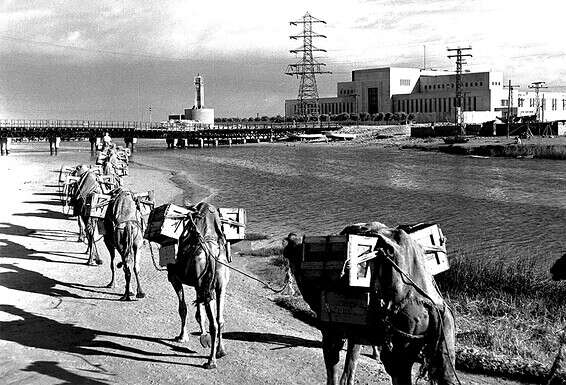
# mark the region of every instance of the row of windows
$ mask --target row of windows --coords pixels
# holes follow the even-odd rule
[[[330,115],[339,114],[345,112],[350,113],[354,112],[354,103],[344,102],[332,102],[330,103],[320,103],[320,114],[325,114]],[[294,114],[298,114],[298,106],[296,103],[293,108],[294,108]]]
[[[448,83],[444,84],[440,84],[424,85],[424,89],[427,90],[436,89],[455,88],[455,83]],[[466,82],[464,83],[464,87],[482,87],[483,85],[483,81],[479,81],[481,82]]]
[[[491,82],[491,85],[501,85],[501,82]]]
[[[559,110],[558,109],[558,101],[556,98],[552,98],[551,101],[551,107],[553,111]],[[536,107],[536,98],[529,98],[529,107]],[[518,101],[518,107],[524,107],[524,103],[525,99],[523,98],[519,98]],[[540,100],[542,109],[546,109],[546,99],[542,99]],[[562,99],[562,111],[566,110],[566,99]],[[502,106],[503,104],[503,99],[502,101]],[[505,106],[507,105],[506,103]]]
[[[342,89],[339,91],[339,95],[347,95],[354,94],[355,90],[351,89]]]
[[[452,112],[455,108],[457,103],[455,97],[451,97],[447,98],[414,99],[398,100],[395,105],[397,111],[401,111],[409,113],[416,113],[445,112]],[[465,97],[462,99],[463,103],[463,109],[469,111],[473,111],[477,110],[477,103],[476,96],[471,97]]]
[[[400,79],[400,86],[410,86],[410,79]]]

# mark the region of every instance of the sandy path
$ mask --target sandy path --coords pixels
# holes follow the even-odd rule
[[[200,345],[196,336],[187,343],[179,344],[169,340],[178,333],[179,324],[176,298],[164,273],[154,270],[147,247],[142,252],[142,276],[148,298],[130,303],[119,302],[118,298],[124,286],[123,275],[119,270],[116,290],[102,287],[109,281],[108,255],[101,241],[100,248],[105,264],[100,267],[86,266],[85,246],[76,242],[76,223],[61,216],[55,186],[58,169],[62,163],[74,164],[89,159],[86,154],[63,154],[57,159],[41,153],[0,158],[0,178],[4,185],[0,198],[0,383],[7,384],[271,384],[302,384],[325,383],[319,331],[295,319],[272,302],[271,294],[257,283],[233,273],[228,292],[226,343],[229,355],[220,361],[218,370],[208,371],[200,368],[207,353]],[[146,169],[132,168],[127,184],[137,191],[155,188],[158,204],[168,201],[181,192],[169,183],[167,175]],[[358,383],[390,383],[380,365],[364,355],[359,370]],[[509,383],[499,380],[461,374],[466,384]],[[243,268],[254,261],[236,256],[234,265]],[[196,323],[190,318],[191,330],[196,331]],[[193,298],[192,289],[188,288],[188,297]]]

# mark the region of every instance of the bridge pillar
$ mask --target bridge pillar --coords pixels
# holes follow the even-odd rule
[[[269,141],[271,144],[274,140],[273,135],[270,135],[269,137]]]
[[[260,143],[260,139],[258,136],[256,139],[256,143]]]
[[[218,139],[214,139],[213,144],[214,147],[218,147],[219,143],[219,140]]]
[[[244,136],[243,140],[243,144],[246,144],[247,142],[247,140]]]
[[[135,145],[137,142],[137,138],[131,138],[131,153],[134,153],[135,149]]]
[[[180,138],[178,139],[177,140],[179,149],[180,148],[185,148],[186,146],[186,139],[184,138]]]
[[[231,147],[232,147],[232,138],[228,138],[228,146]]]
[[[202,138],[200,138],[198,139],[199,143],[198,141],[198,146],[199,148],[203,148],[204,146],[204,139]]]

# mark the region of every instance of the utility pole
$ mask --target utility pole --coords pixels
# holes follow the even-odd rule
[[[512,83],[510,79],[509,82],[508,86],[504,86],[504,88],[508,88],[509,90],[508,98],[507,119],[507,138],[511,137],[510,136],[510,131],[511,111],[513,97],[512,95],[514,87],[518,89],[519,85],[512,85]]]
[[[538,82],[533,82],[527,87],[535,90],[536,111],[535,116],[536,114],[536,120],[540,122],[541,114],[540,107],[541,107],[539,95],[539,91],[542,87],[542,89],[548,88],[543,81],[536,81]]]
[[[315,74],[328,74],[332,73],[323,69],[326,65],[317,61],[313,55],[313,52],[326,52],[326,50],[314,47],[313,42],[313,38],[326,38],[326,36],[313,32],[312,25],[316,23],[326,24],[325,21],[315,18],[307,12],[300,21],[291,21],[290,25],[296,26],[302,23],[303,27],[302,34],[294,35],[289,37],[294,40],[302,39],[303,43],[301,47],[289,51],[295,54],[301,53],[302,56],[297,63],[288,65],[285,74],[300,77],[300,82],[298,94],[298,115],[304,117],[307,122],[309,117],[316,117],[319,121],[320,114],[319,99]]]
[[[463,90],[462,69],[462,65],[467,64],[464,57],[472,57],[471,53],[462,53],[472,49],[471,45],[470,47],[447,48],[447,52],[451,52],[455,51],[456,53],[448,56],[448,58],[456,58],[456,106],[455,123],[459,128],[459,133],[463,135],[463,100],[464,94]]]
[[[148,105],[149,120],[151,126],[152,118],[152,109],[151,105],[149,107]]]

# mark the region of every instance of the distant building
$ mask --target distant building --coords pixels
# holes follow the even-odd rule
[[[168,116],[168,120],[209,124],[211,128],[214,124],[214,108],[204,108],[204,83],[199,73],[194,79],[195,91],[194,106],[189,109],[184,109],[184,114],[172,114]]]
[[[453,122],[455,118],[455,101],[456,73],[448,71],[425,70],[412,68],[387,67],[352,71],[352,80],[348,82],[338,82],[337,87],[337,97],[319,98],[321,114],[335,115],[342,113],[388,113],[402,112],[414,114],[418,122]],[[508,90],[504,86],[502,72],[488,72],[463,72],[462,77],[464,96],[463,100],[464,122],[469,123],[479,123],[507,115]],[[545,121],[551,120],[566,119],[566,93],[548,92],[539,93],[540,115]],[[511,114],[522,116],[536,114],[535,92],[513,91]],[[297,99],[285,100],[285,116],[293,116],[297,114]]]

